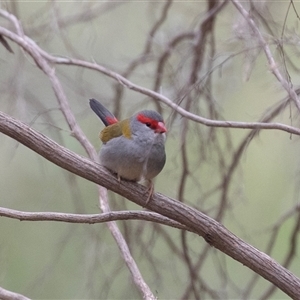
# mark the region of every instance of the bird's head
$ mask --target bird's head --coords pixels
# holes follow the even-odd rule
[[[145,132],[143,133],[151,132],[155,134],[163,134],[168,131],[167,130],[164,122],[162,116],[158,113],[154,111],[150,110],[144,110],[139,112],[132,117],[131,126],[131,130],[133,134],[135,132],[133,131]]]
[[[132,117],[110,125],[106,127],[100,132],[100,138],[104,144],[105,143],[114,138],[121,136],[131,139],[147,140],[148,139],[160,141],[164,142],[165,138],[165,133],[167,130],[162,117],[159,113],[149,110],[144,110],[132,116]]]

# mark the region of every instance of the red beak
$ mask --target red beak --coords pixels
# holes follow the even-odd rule
[[[167,130],[164,123],[162,122],[158,122],[157,127],[155,131],[157,133],[163,133],[167,132]]]

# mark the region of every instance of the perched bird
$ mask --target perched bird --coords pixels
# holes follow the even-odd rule
[[[90,107],[100,118],[106,127],[101,131],[99,136],[103,144],[99,153],[101,165],[117,174],[119,180],[121,178],[133,181],[139,181],[143,179],[148,180],[150,184],[149,189],[149,194],[146,203],[148,203],[152,196],[154,188],[152,179],[159,174],[165,165],[166,157],[164,144],[166,138],[165,133],[167,130],[161,115],[155,111],[149,110],[144,110],[137,113],[131,117],[122,121],[118,121],[115,116],[104,107],[101,103],[94,99],[90,99]]]

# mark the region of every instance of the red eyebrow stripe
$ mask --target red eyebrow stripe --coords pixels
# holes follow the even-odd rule
[[[167,130],[163,121],[154,120],[154,119],[144,116],[146,115],[140,114],[137,117],[138,121],[139,121],[144,124],[150,123],[150,128],[156,132],[157,133],[162,133],[167,132]]]
[[[151,125],[154,121],[153,119],[149,118],[142,114],[138,114],[137,118],[140,122],[145,123],[151,123]]]

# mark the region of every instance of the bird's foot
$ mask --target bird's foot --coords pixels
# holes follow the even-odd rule
[[[148,196],[146,201],[145,206],[147,206],[152,198],[154,191],[154,185],[152,181],[150,179],[149,181],[149,185],[145,193],[143,194],[147,194],[148,192]]]

